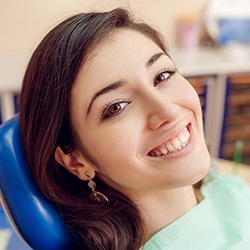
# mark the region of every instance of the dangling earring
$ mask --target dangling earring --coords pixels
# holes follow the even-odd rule
[[[102,205],[109,203],[109,201],[107,197],[103,194],[99,192],[95,191],[96,184],[91,178],[89,172],[86,172],[86,176],[88,177],[89,183],[88,181],[88,186],[91,188],[92,192],[89,197],[92,202],[98,204],[104,204]]]

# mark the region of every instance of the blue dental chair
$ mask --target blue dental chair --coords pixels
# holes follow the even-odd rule
[[[53,205],[47,200],[36,186],[29,172],[25,161],[25,157],[23,152],[19,134],[18,115],[0,126],[0,187],[1,203],[13,227],[17,233],[32,249],[39,250],[53,250],[72,249],[71,235],[63,223],[59,213]]]

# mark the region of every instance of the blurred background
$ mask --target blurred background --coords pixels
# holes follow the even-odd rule
[[[207,144],[212,156],[246,164],[250,164],[250,0],[150,0],[46,0],[0,0],[0,124],[18,112],[18,98],[25,68],[34,49],[49,30],[67,17],[84,11],[103,10],[110,10],[118,6],[128,8],[138,17],[148,22],[163,33],[167,41],[170,53],[180,71],[190,82],[195,88],[199,94],[203,111]],[[11,235],[13,241],[9,241],[10,235],[4,228],[8,227],[8,223],[1,214],[0,206],[0,249],[23,249],[27,248]]]
[[[64,19],[69,16],[83,11],[94,10],[109,10],[115,7],[120,6],[131,9],[136,15],[153,24],[159,28],[166,36],[169,42],[174,42],[176,20],[183,15],[190,14],[198,18],[200,18],[207,0],[192,0],[184,1],[178,0],[174,1],[168,0],[157,0],[153,1],[145,0],[102,0],[104,1],[96,0],[38,0],[30,1],[32,0],[14,0],[10,1],[4,0],[0,0],[0,27],[1,35],[0,52],[29,51],[33,49],[50,28]]]

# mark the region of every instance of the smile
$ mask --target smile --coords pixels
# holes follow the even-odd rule
[[[157,157],[166,155],[179,151],[183,148],[188,144],[190,138],[190,134],[187,128],[187,126],[178,136],[166,142],[155,148],[148,153],[149,156],[152,156]]]

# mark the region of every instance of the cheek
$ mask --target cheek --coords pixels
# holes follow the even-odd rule
[[[178,102],[183,104],[185,103],[195,107],[200,106],[200,103],[198,95],[194,88],[184,77],[179,74],[177,74],[170,83],[171,83],[169,87],[167,88],[166,89],[167,93],[169,94],[168,97],[174,100],[175,97],[176,101],[178,98]]]
[[[138,129],[138,127],[136,131],[133,127],[135,126],[126,126],[128,127],[121,126],[120,128],[114,129],[113,126],[111,130],[106,129],[95,138],[102,143],[97,143],[93,140],[89,141],[90,149],[89,147],[90,152],[93,156],[98,166],[99,173],[99,177],[104,181],[110,185],[116,188],[124,187],[128,187],[132,183],[134,183],[133,179],[136,178],[135,172],[139,171],[141,164],[137,156],[138,151],[139,147],[139,143],[141,139],[141,134]]]
[[[187,108],[193,111],[196,118],[200,119],[202,115],[201,106],[200,100],[198,95],[196,91],[190,83],[186,80],[183,83],[182,89],[183,99],[184,104],[186,107]]]
[[[168,99],[172,101],[182,107],[193,112],[195,116],[200,116],[201,114],[201,108],[199,96],[193,87],[186,79],[179,75],[175,80],[175,81],[167,90],[166,94]]]
[[[104,128],[97,129],[97,131],[89,131],[88,135],[86,135],[84,141],[89,152],[94,158],[98,164],[100,168],[104,170],[116,168],[121,165],[125,165],[131,164],[132,161],[136,160],[136,156],[138,151],[138,147],[141,135],[138,125],[134,119],[128,123],[120,123],[116,125],[108,126]]]

